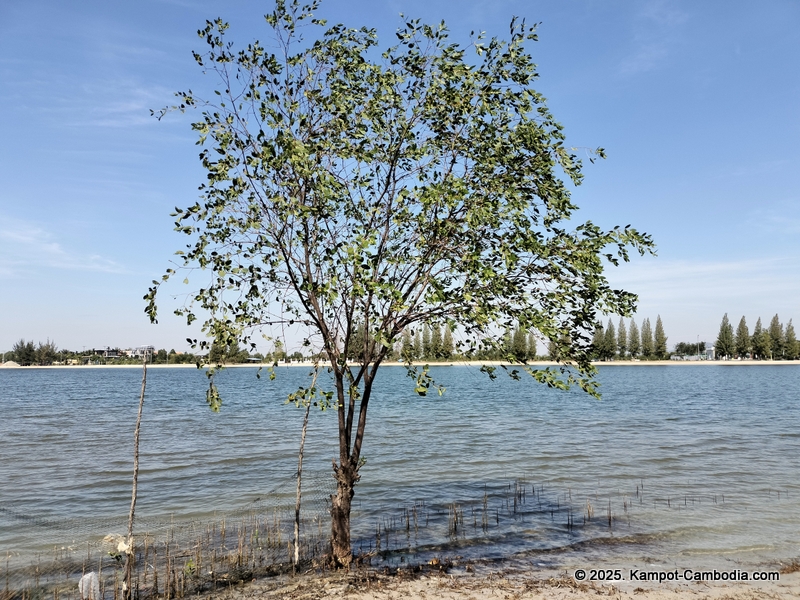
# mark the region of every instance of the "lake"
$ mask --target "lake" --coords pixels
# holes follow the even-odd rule
[[[606,366],[600,368],[602,402],[579,392],[561,392],[501,375],[492,382],[474,366],[434,367],[431,374],[448,389],[443,396],[417,397],[403,368],[391,366],[380,371],[371,403],[364,446],[365,464],[354,502],[354,548],[358,551],[372,550],[380,537],[381,549],[397,550],[385,560],[427,560],[430,556],[456,555],[489,560],[508,557],[537,564],[555,565],[577,560],[646,561],[682,566],[753,565],[800,555],[800,367],[795,365]],[[133,435],[141,377],[140,369],[27,368],[0,370],[5,401],[0,427],[0,553],[21,552],[60,543],[59,535],[77,539],[92,530],[91,523],[124,523],[130,501]],[[149,369],[141,441],[138,515],[141,521],[206,519],[225,514],[270,496],[292,500],[303,410],[283,404],[287,394],[308,381],[308,368],[280,367],[273,382],[254,368],[225,369],[216,379],[224,401],[221,413],[213,414],[204,403],[205,375],[193,368]],[[335,412],[311,412],[306,448],[307,502],[319,506],[332,487],[329,464],[337,453]]]

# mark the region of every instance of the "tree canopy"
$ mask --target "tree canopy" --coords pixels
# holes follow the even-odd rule
[[[631,319],[628,337],[628,352],[633,359],[639,354],[641,347],[640,342],[639,329],[634,319]]]
[[[721,322],[718,336],[714,347],[717,356],[722,356],[724,357],[733,356],[736,346],[733,328],[729,321],[727,313],[725,313]]]
[[[641,331],[641,353],[645,359],[654,356],[654,343],[652,330],[649,318],[645,318],[642,322]]]
[[[743,357],[750,353],[751,346],[751,342],[749,330],[744,316],[742,316],[736,330],[735,337],[735,342],[734,342],[736,354],[741,357]]]
[[[397,31],[398,43],[379,54],[375,29],[331,26],[313,16],[316,6],[280,1],[266,18],[270,43],[253,42],[238,51],[226,38],[228,26],[222,19],[209,21],[200,33],[208,52],[194,54],[200,68],[219,77],[216,94],[204,100],[190,91],[178,93],[177,110],[198,107],[202,115],[193,125],[202,147],[199,158],[208,175],[196,204],[175,210],[176,228],[193,238],[181,258],[200,285],[179,313],[190,322],[201,317],[203,331],[222,348],[275,326],[302,324],[307,343],[322,350],[332,374],[332,401],[339,418],[339,457],[333,468],[339,485],[331,506],[334,563],[350,564],[349,523],[350,501],[358,474],[367,409],[376,372],[404,330],[446,324],[458,335],[455,345],[463,355],[503,343],[499,332],[515,326],[540,332],[563,364],[560,369],[527,369],[538,381],[561,388],[576,384],[595,394],[589,339],[598,313],[629,316],[635,308],[636,295],[609,286],[603,268],[629,259],[629,251],[652,252],[652,239],[629,226],[605,230],[588,221],[569,228],[576,206],[562,177],[575,186],[582,181],[581,161],[565,143],[564,132],[533,85],[538,73],[526,45],[536,39],[535,29],[513,19],[508,41],[477,35],[465,46],[451,41],[444,22],[432,27],[411,19]],[[181,269],[170,269],[145,295],[151,320],[157,317],[156,296],[159,286]],[[411,372],[422,395],[432,385],[427,372]],[[218,408],[219,395],[208,394],[213,408]]]

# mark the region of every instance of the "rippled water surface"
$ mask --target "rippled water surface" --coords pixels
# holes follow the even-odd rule
[[[431,370],[448,391],[442,396],[418,397],[402,368],[386,367],[380,374],[369,414],[361,482],[357,487],[353,525],[357,548],[373,544],[377,526],[396,528],[394,544],[400,548],[414,536],[412,523],[406,535],[397,524],[416,505],[421,529],[423,516],[442,526],[420,534],[419,555],[449,552],[489,558],[513,555],[545,563],[564,556],[655,558],[664,561],[741,561],[747,563],[800,556],[800,366],[602,366],[602,401],[503,377],[491,382],[473,367],[439,367]],[[217,378],[224,402],[221,414],[212,414],[204,403],[205,375],[193,369],[150,369],[142,430],[139,515],[185,519],[230,511],[265,494],[295,473],[302,411],[284,404],[286,394],[307,381],[307,368],[279,368],[277,380],[256,379],[256,368],[227,369]],[[64,369],[0,369],[4,403],[0,425],[0,506],[33,519],[95,518],[125,516],[130,500],[132,441],[141,375],[138,369]],[[335,454],[335,413],[311,413],[305,465],[310,472],[326,473]],[[0,518],[0,552],[20,543],[23,522]],[[454,508],[463,516],[458,532],[447,531],[448,512]]]

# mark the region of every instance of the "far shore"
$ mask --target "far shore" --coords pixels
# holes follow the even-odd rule
[[[800,360],[703,360],[697,361],[661,360],[651,361],[618,360],[614,361],[598,361],[591,363],[597,367],[635,366],[639,367],[668,366],[672,367],[709,366],[777,366],[800,365]],[[552,367],[560,365],[553,361],[530,361],[524,365],[519,363],[514,364],[501,361],[420,361],[411,364],[418,367],[426,365],[433,367],[468,366],[474,367],[489,366],[513,368],[521,368],[525,366],[536,367]],[[72,365],[22,366],[10,362],[0,363],[0,368],[17,369],[141,369],[141,364]],[[148,364],[147,369],[182,368],[198,368],[194,362],[183,364]],[[233,363],[222,365],[226,368],[266,368],[274,366],[268,363]],[[292,362],[278,364],[277,368],[308,368],[314,365],[310,362]],[[386,361],[380,366],[403,367],[405,363]]]

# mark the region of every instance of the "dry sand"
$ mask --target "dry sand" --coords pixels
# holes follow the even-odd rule
[[[430,567],[414,572],[400,570],[391,574],[383,572],[357,570],[349,574],[305,575],[294,578],[282,577],[255,581],[225,590],[211,593],[207,597],[228,600],[257,600],[278,599],[307,600],[329,598],[355,600],[434,600],[475,600],[486,598],[517,600],[549,599],[556,600],[595,600],[599,597],[644,600],[748,600],[800,598],[800,573],[796,564],[781,574],[779,582],[699,583],[676,583],[622,582],[618,584],[576,582],[568,571],[544,571],[528,572],[510,569],[477,574],[462,570],[457,575]]]

